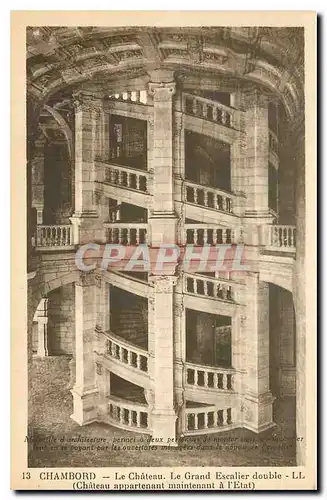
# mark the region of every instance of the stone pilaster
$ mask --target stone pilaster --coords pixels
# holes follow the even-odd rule
[[[96,375],[94,358],[96,317],[97,312],[96,309],[97,288],[98,284],[93,272],[86,273],[80,271],[80,279],[75,284],[75,305],[76,351],[75,355],[76,363],[76,378],[75,385],[72,391],[74,403],[74,412],[71,417],[80,425],[86,424],[96,420],[97,416],[98,396],[98,390],[96,382]]]
[[[32,207],[36,209],[37,217],[36,224],[43,224],[44,197],[44,159],[45,137],[43,136],[38,138],[35,142],[35,151],[32,162]]]
[[[161,441],[155,442],[163,445],[172,444],[176,444],[176,415],[174,407],[174,337],[173,333],[174,323],[173,294],[173,289],[177,280],[175,276],[152,276],[150,279],[154,285],[154,326],[155,330],[154,345],[155,356],[154,361],[154,390],[155,390],[152,415],[152,433],[154,438],[161,438]]]
[[[244,426],[249,429],[255,432],[260,432],[274,425],[272,418],[272,408],[273,398],[270,391],[269,372],[269,289],[267,283],[260,282],[258,274],[254,273],[249,273],[246,279],[245,299],[246,309],[246,314],[243,334],[246,341],[244,348],[244,367],[245,371],[243,381],[244,398],[243,411]]]
[[[171,71],[164,71],[158,70],[152,72],[148,90],[153,99],[154,111],[153,117],[152,146],[151,168],[153,169],[153,199],[152,212],[149,222],[151,224],[152,246],[157,246],[161,243],[175,243],[176,239],[176,225],[177,221],[174,210],[173,169],[173,97],[176,85]]]
[[[101,98],[94,93],[85,90],[74,93],[75,119],[75,210],[71,221],[74,227],[74,244],[83,244],[91,241],[104,242],[104,230],[99,222],[97,210],[95,191],[95,182],[98,177],[95,165],[95,159],[103,150],[104,131],[103,116],[103,108]]]
[[[45,298],[41,300],[37,310],[38,335],[37,356],[43,357],[48,356],[48,300],[49,299]]]
[[[100,276],[96,278],[97,282],[97,317],[96,322],[97,328],[101,331],[110,331],[110,284],[106,283]]]

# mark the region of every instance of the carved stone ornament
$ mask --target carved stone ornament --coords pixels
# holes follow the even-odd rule
[[[81,286],[88,286],[95,285],[96,283],[95,270],[87,271],[81,271],[80,269],[79,274],[79,279],[78,284]]]
[[[148,86],[148,90],[149,94],[153,96],[154,100],[161,101],[166,101],[172,98],[172,97],[175,93],[176,89],[176,83],[174,82],[163,83],[149,82]]]
[[[91,112],[100,113],[101,109],[101,100],[97,97],[91,94],[84,92],[77,92],[73,94],[73,105],[76,112]]]
[[[155,289],[156,293],[172,293],[173,289],[173,287],[176,285],[178,277],[174,276],[153,276],[149,278],[151,279],[149,280],[153,282]]]
[[[98,375],[102,375],[102,365],[98,363],[96,363],[96,372]]]

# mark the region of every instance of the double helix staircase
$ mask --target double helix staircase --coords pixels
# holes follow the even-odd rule
[[[225,430],[237,424],[239,403],[236,380],[239,375],[234,369],[185,363],[183,374],[186,400],[194,403],[189,407],[185,406],[181,415],[184,434],[197,434]],[[180,244],[211,245],[241,243],[241,215],[245,195],[238,195],[213,186],[201,185],[183,178],[181,192],[184,213],[181,223]],[[149,367],[147,310],[139,302],[131,303],[112,312],[109,332],[99,332],[99,344],[97,348],[97,362],[109,371],[148,391],[153,387]],[[115,163],[115,159],[107,161],[97,157],[96,164],[98,174],[96,181],[96,190],[103,195],[127,203],[150,209],[153,198],[153,172]],[[231,315],[235,307],[239,307],[241,284],[228,279],[223,280],[213,277],[206,277],[197,273],[184,273],[181,293],[185,296],[186,307],[213,313]],[[207,99],[189,94],[183,94],[184,126],[192,131],[226,139],[230,143],[237,136],[238,115],[233,108]],[[122,393],[108,397],[108,421],[121,427],[144,432],[151,432],[151,417],[148,405],[135,399],[125,400]],[[126,223],[117,220],[104,223],[107,242],[125,245],[135,245],[149,242],[149,227],[147,223]],[[262,233],[261,249],[289,256],[295,254],[296,232],[294,226],[282,226],[269,224]],[[37,251],[41,252],[74,248],[71,226],[67,225],[38,226],[34,243]],[[126,116],[129,105],[133,104],[134,111],[139,107],[147,107],[146,114],[151,113],[151,108],[138,92],[111,95],[112,110],[118,114],[122,108]],[[113,282],[116,287],[121,283],[125,291],[130,277],[113,273]],[[150,296],[151,284],[146,282],[139,284],[135,280],[135,287],[142,287],[142,296]],[[278,155],[278,139],[270,133],[270,147],[274,156]],[[194,222],[186,223],[187,219]]]

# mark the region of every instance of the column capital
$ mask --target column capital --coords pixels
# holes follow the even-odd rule
[[[79,273],[79,277],[76,281],[76,284],[83,287],[84,286],[92,286],[94,285],[98,287],[101,287],[101,277],[97,274],[95,270],[85,271],[80,270]]]
[[[176,276],[150,276],[149,279],[150,283],[153,283],[155,288],[155,292],[160,293],[172,293],[173,289],[173,288],[176,284],[178,279]]]
[[[243,108],[248,109],[248,108],[257,107],[267,108],[269,103],[269,97],[258,90],[259,89],[253,88],[247,88],[242,91],[242,97],[241,99]]]

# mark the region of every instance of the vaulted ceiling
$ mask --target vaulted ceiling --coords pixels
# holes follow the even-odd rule
[[[161,67],[174,70],[177,78],[186,78],[191,75],[204,79],[227,78],[250,82],[263,86],[280,97],[289,116],[294,117],[302,107],[303,97],[303,28],[235,27],[192,27],[174,28],[125,27],[31,27],[27,29],[27,94],[34,104],[41,106],[49,101],[56,93],[88,81],[99,82],[106,85],[108,89],[117,91],[119,86],[123,82],[146,75],[153,69]]]

